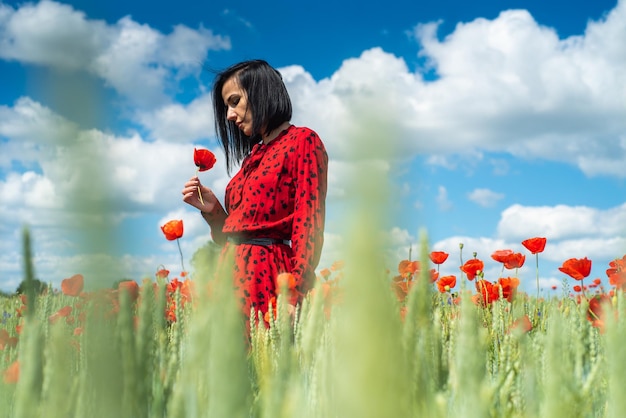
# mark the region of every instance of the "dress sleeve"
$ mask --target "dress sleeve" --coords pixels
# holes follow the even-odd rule
[[[293,225],[291,238],[293,251],[292,268],[292,273],[296,281],[296,285],[299,291],[304,293],[312,283],[310,281],[319,262],[324,240],[325,204],[327,189],[327,179],[328,157],[324,146],[318,135],[311,130],[305,138],[299,141],[295,166],[295,191]]]

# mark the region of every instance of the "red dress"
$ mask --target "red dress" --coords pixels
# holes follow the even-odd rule
[[[212,228],[213,239],[219,244],[225,244],[222,253],[222,261],[233,244],[225,239],[229,236],[239,236],[291,240],[291,246],[281,243],[267,246],[247,244],[236,245],[233,275],[235,289],[245,315],[249,315],[251,307],[266,313],[270,298],[276,295],[275,279],[279,273],[288,272],[293,274],[299,295],[293,297],[291,303],[296,303],[312,287],[323,244],[328,157],[324,146],[318,135],[310,129],[292,125],[267,144],[262,143],[256,144],[226,188],[225,203],[227,214],[221,231]]]

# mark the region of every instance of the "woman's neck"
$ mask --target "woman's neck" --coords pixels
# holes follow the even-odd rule
[[[281,132],[285,130],[291,125],[289,121],[285,121],[278,127],[272,131],[267,134],[262,136],[263,144],[267,144],[276,138]]]

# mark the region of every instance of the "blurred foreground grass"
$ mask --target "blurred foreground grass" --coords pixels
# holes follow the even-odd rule
[[[23,303],[16,297],[2,299],[0,309],[8,313],[1,327],[18,342],[2,346],[0,368],[4,373],[0,389],[0,417],[448,417],[526,417],[549,416],[586,417],[622,417],[626,411],[621,389],[625,384],[626,326],[609,315],[603,332],[589,324],[585,305],[569,298],[540,300],[521,294],[511,303],[501,299],[486,309],[473,303],[467,292],[461,292],[461,301],[453,304],[449,296],[433,292],[428,279],[419,280],[408,295],[405,318],[401,319],[400,308],[377,264],[378,249],[362,238],[352,251],[362,263],[347,263],[333,303],[325,299],[322,281],[292,317],[279,297],[277,315],[269,328],[253,326],[249,343],[228,280],[208,280],[209,256],[204,252],[196,274],[193,304],[178,304],[175,323],[165,320],[166,286],[145,282],[136,301],[129,292],[117,292],[119,310],[112,314],[105,296],[74,297],[52,293],[36,296],[21,319],[12,313]],[[540,313],[531,331],[513,325],[516,319],[533,316],[537,309]],[[19,361],[19,380],[11,383],[8,372],[15,361]],[[65,306],[72,306],[73,314],[56,321],[54,314]],[[618,317],[623,315],[621,292],[614,300]]]

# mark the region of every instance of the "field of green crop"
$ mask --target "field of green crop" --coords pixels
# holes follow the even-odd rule
[[[294,311],[283,302],[289,289],[285,286],[267,328],[262,320],[247,333],[227,279],[212,270],[214,256],[204,248],[192,258],[193,274],[179,278],[160,273],[139,285],[125,281],[116,289],[83,292],[80,275],[64,280],[62,288],[0,299],[3,315],[0,327],[0,417],[505,417],[626,417],[626,325],[622,292],[564,294],[545,299],[515,291],[507,298],[505,286],[497,287],[498,298],[481,292],[480,271],[472,282],[461,272],[453,291],[432,281],[432,270],[418,267],[430,263],[425,239],[419,264],[403,259],[394,278],[384,272],[376,245],[367,240],[356,240],[345,261],[323,270],[316,287]]]

